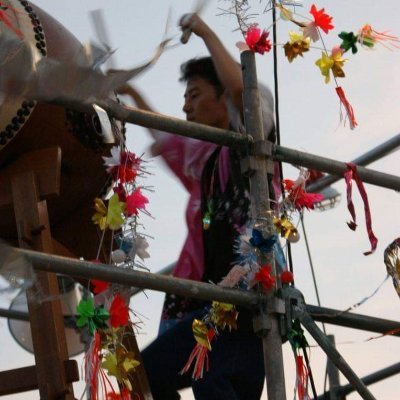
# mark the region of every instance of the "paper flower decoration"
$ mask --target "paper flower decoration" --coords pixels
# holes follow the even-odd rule
[[[321,201],[324,197],[322,194],[310,193],[305,192],[302,185],[295,185],[295,181],[288,179],[284,179],[283,183],[284,183],[285,190],[288,194],[288,198],[296,209],[300,210],[306,208],[309,210],[314,208],[314,203]]]
[[[114,194],[109,200],[107,216],[107,223],[108,227],[112,230],[116,230],[120,229],[124,222],[123,213],[125,209],[125,203],[120,202],[119,199],[118,194]]]
[[[82,299],[78,305],[76,311],[78,315],[78,318],[76,323],[77,327],[81,328],[88,325],[89,332],[92,336],[97,329],[103,329],[107,328],[106,322],[109,318],[109,314],[102,305],[95,308],[92,297],[86,300]]]
[[[253,247],[257,247],[261,252],[265,254],[271,252],[274,245],[278,238],[274,235],[269,236],[271,237],[265,238],[263,237],[262,232],[256,229],[252,229],[252,236],[249,241],[250,243]]]
[[[188,372],[188,371],[194,361],[194,367],[192,375],[193,379],[197,380],[203,377],[204,369],[205,367],[207,372],[209,368],[208,359],[208,353],[211,349],[211,342],[215,336],[215,331],[212,329],[208,329],[206,325],[202,320],[194,319],[192,326],[194,337],[197,342],[193,350],[190,355],[188,360],[184,367],[180,373],[182,374]]]
[[[294,282],[294,278],[292,272],[288,270],[284,270],[286,271],[282,271],[280,275],[280,279],[282,283],[282,284],[286,284],[293,283]]]
[[[359,30],[358,35],[358,39],[361,44],[370,48],[374,47],[376,43],[381,43],[383,46],[388,47],[392,46],[393,47],[398,48],[400,41],[398,37],[391,35],[387,34],[387,32],[378,32],[371,27],[373,26],[366,24]]]
[[[129,310],[128,306],[120,294],[116,294],[111,304],[109,311],[110,316],[109,321],[111,327],[115,328],[127,325],[129,317]]]
[[[247,31],[245,36],[245,40],[247,45],[251,51],[262,54],[271,50],[271,44],[269,40],[268,41],[269,32],[265,31],[266,30],[261,31],[258,27],[252,26]]]
[[[349,51],[351,49],[352,53],[355,54],[358,52],[357,44],[358,40],[358,36],[356,34],[355,36],[353,32],[342,32],[338,35],[341,40],[342,38],[342,44],[341,42],[340,46],[344,51],[345,52]]]
[[[115,353],[111,353],[106,354],[105,359],[101,365],[107,371],[108,375],[113,376],[119,381],[117,382],[123,383],[131,392],[132,386],[128,374],[141,364],[136,360],[133,352],[129,352],[121,346],[118,346]]]
[[[150,258],[150,254],[146,251],[149,246],[149,245],[145,237],[138,235],[134,240],[134,244],[129,254],[129,255],[132,259],[137,255],[142,261],[146,258]]]
[[[93,279],[90,281],[92,286],[92,290],[94,294],[98,294],[107,290],[110,284],[111,283],[99,280]]]
[[[309,51],[310,45],[310,38],[304,38],[303,33],[291,31],[289,34],[289,40],[284,46],[285,55],[288,59],[289,62],[292,62],[295,57],[299,56],[303,57],[303,53]]]
[[[344,63],[346,60],[342,58],[343,52],[342,48],[337,47],[333,47],[330,57],[326,52],[322,52],[322,56],[315,63],[320,69],[322,75],[325,76],[325,83],[330,83],[330,70],[332,73],[335,78],[340,77],[346,77],[342,68]]]
[[[128,213],[128,215],[136,215],[138,214],[138,210],[144,210],[146,205],[149,202],[147,197],[146,197],[141,193],[141,189],[137,188],[133,193],[127,196],[126,207],[126,209]]]
[[[117,194],[120,202],[126,203],[127,194],[124,185],[121,183],[120,182],[117,186],[113,187],[113,192]]]
[[[289,238],[298,237],[298,233],[296,228],[288,218],[284,215],[283,214],[280,218],[276,218],[276,217],[273,218],[273,222],[278,232],[280,232],[281,237],[283,237],[288,240],[292,242],[293,241]]]
[[[266,292],[267,292],[275,287],[275,278],[271,273],[271,266],[269,265],[265,265],[260,268],[259,272],[256,273],[254,278],[258,283],[259,281]]]
[[[112,175],[115,180],[123,183],[128,182],[133,182],[137,175],[140,168],[141,160],[140,156],[139,158],[133,153],[126,150],[122,150],[122,152],[118,146],[113,146],[111,150],[111,157],[103,157],[106,166],[108,166],[107,171]]]
[[[331,70],[334,63],[334,62],[328,54],[324,52],[322,52],[322,54],[321,58],[316,61],[315,63],[319,68],[321,72],[321,73],[325,78],[325,83],[329,83],[330,81],[330,70]]]
[[[323,30],[326,34],[335,27],[331,23],[332,17],[325,13],[325,8],[318,10],[314,4],[311,6],[310,13],[314,17],[314,21],[310,22],[302,29],[305,37],[310,37],[314,42],[318,41],[319,37],[319,33],[318,28]]]
[[[233,329],[237,329],[237,321],[238,313],[235,308],[233,304],[224,303],[213,301],[211,309],[209,314],[211,322],[217,327],[224,329],[227,325],[230,331],[233,327]]]
[[[99,225],[100,230],[105,230],[107,226],[107,208],[104,203],[100,198],[95,198],[94,201],[94,205],[95,213],[92,218],[92,220],[95,224]]]

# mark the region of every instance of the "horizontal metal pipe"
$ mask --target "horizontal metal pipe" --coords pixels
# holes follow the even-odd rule
[[[395,136],[374,148],[351,161],[354,164],[358,166],[365,166],[387,155],[392,152],[400,146],[400,134],[395,135]],[[306,188],[308,192],[316,192],[320,191],[341,179],[341,177],[331,175],[327,175],[310,184]]]
[[[186,137],[189,137],[222,145],[243,147],[252,142],[252,136],[233,131],[217,128],[164,115],[131,107],[110,100],[108,101],[99,101],[95,103],[103,108],[109,116],[122,121],[148,128],[176,134]],[[86,113],[93,114],[94,110],[92,104],[87,104],[78,102],[68,99],[58,99],[51,102],[53,104],[65,106],[72,109]]]
[[[318,170],[343,177],[344,172],[347,170],[346,164],[335,160],[318,156],[312,154],[290,149],[281,146],[273,145],[273,154],[272,156],[274,160],[286,162],[296,165]],[[400,191],[400,177],[360,167],[357,168],[358,175],[363,182],[390,189]]]
[[[182,279],[174,277],[113,267],[105,264],[95,264],[90,262],[37,252],[29,250],[15,248],[14,250],[28,259],[38,269],[50,272],[63,273],[67,275],[89,279],[99,279],[124,285],[165,292],[206,300],[217,300],[252,307],[257,306],[264,297],[251,291],[245,291],[223,288],[205,283]],[[337,325],[380,333],[387,333],[392,330],[400,328],[400,322],[377,318],[351,313],[344,313],[339,310],[307,305],[306,310],[316,321],[325,322]],[[161,271],[170,271],[171,265]],[[400,332],[395,332],[394,336],[400,336]]]
[[[97,104],[106,110],[109,115],[119,120],[139,125],[145,127],[177,134],[183,136],[211,142],[222,145],[243,147],[253,142],[251,136],[238,133],[233,131],[220,129],[159,114],[130,107],[124,106],[114,101],[99,101]],[[345,163],[330,159],[276,145],[273,145],[272,159],[278,161],[287,162],[296,165],[318,170],[341,177],[347,168]],[[379,186],[400,191],[400,178],[396,176],[378,172],[361,167],[357,170],[360,177],[364,182],[373,184]],[[58,99],[51,103],[61,105],[80,111],[90,113],[94,113],[92,105],[64,99]]]
[[[214,300],[252,307],[256,306],[259,302],[261,296],[253,292],[234,289],[224,288],[215,285],[167,276],[154,274],[145,272],[134,271],[129,269],[112,267],[105,264],[95,264],[90,262],[36,252],[23,249],[15,249],[22,255],[27,257],[32,263],[35,269],[57,273],[55,272],[63,273],[67,275],[89,279],[97,279],[116,283],[127,286],[134,286],[147,289],[171,293],[204,300]]]
[[[29,316],[28,312],[22,311],[12,310],[0,308],[0,317],[7,318],[24,321],[29,321]]]
[[[400,328],[400,322],[357,314],[327,308],[319,307],[311,305],[307,305],[306,308],[308,313],[312,316],[315,321],[327,323],[350,328],[385,334]],[[400,331],[398,332],[393,332],[393,336],[400,336]]]
[[[399,373],[400,373],[400,362],[375,372],[360,379],[365,385],[369,385],[373,384],[390,377]],[[335,388],[337,398],[342,398],[347,395],[353,392],[354,390],[353,386],[349,384]],[[327,392],[318,396],[316,400],[324,400],[329,399],[329,395],[327,398]]]
[[[400,373],[400,362],[390,366],[370,374],[360,379],[366,384],[364,385],[369,385],[373,384],[397,374]],[[351,385],[344,385],[337,389],[339,396],[344,396],[349,394],[355,390]]]

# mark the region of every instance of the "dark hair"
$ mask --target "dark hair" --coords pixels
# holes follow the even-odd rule
[[[218,96],[224,92],[224,88],[221,83],[216,71],[211,57],[203,57],[201,58],[193,58],[182,64],[180,68],[181,72],[181,76],[179,81],[186,82],[194,77],[199,77],[204,79],[210,83],[215,89]]]

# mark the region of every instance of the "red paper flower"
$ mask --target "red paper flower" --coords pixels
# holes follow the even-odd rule
[[[254,27],[250,27],[246,33],[245,40],[250,50],[257,53],[264,54],[264,52],[269,52],[271,49],[271,44],[269,40],[268,41],[269,32],[263,30],[262,32],[258,27],[252,26]]]
[[[111,283],[99,280],[93,279],[91,281],[92,286],[92,290],[94,294],[98,294],[108,289],[108,288],[110,284]]]
[[[126,195],[126,191],[122,183],[119,183],[118,186],[114,187],[113,190],[118,196],[120,202],[126,203],[127,196]]]
[[[310,210],[314,208],[314,203],[321,201],[325,197],[321,194],[315,193],[309,193],[305,192],[301,185],[295,186],[294,181],[288,179],[284,179],[284,185],[285,189],[288,194],[288,197],[296,209],[300,210],[304,208],[304,207]]]
[[[107,157],[106,161],[115,163],[109,170],[115,180],[119,179],[121,183],[128,182],[133,182],[137,175],[140,168],[141,158],[137,158],[135,154],[128,151],[122,151],[119,157],[115,157],[110,161]],[[120,163],[117,166],[116,163]]]
[[[262,266],[259,271],[255,275],[255,280],[261,283],[265,291],[269,291],[270,289],[274,288],[275,284],[275,278],[271,273],[271,266],[267,264],[267,265]]]
[[[293,283],[294,282],[294,278],[292,272],[286,270],[282,272],[281,271],[280,278],[282,283],[285,284]]]
[[[314,24],[321,29],[326,33],[330,32],[328,31],[332,29],[335,27],[331,24],[332,18],[332,17],[325,13],[325,9],[323,8],[319,10],[318,11],[314,3],[311,7],[310,12],[313,15],[314,19]]]
[[[140,188],[137,188],[131,195],[127,196],[126,201],[126,207],[128,214],[129,215],[138,214],[138,210],[141,209],[143,210],[148,202],[148,198],[143,195],[142,194]]]
[[[129,313],[129,309],[123,298],[118,294],[116,294],[112,302],[109,310],[110,318],[109,322],[111,326],[115,328],[120,326],[124,326],[128,323]]]

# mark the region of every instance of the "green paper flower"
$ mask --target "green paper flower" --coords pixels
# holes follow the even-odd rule
[[[108,320],[110,316],[108,312],[104,309],[103,305],[95,308],[94,305],[93,300],[94,299],[90,298],[86,300],[82,299],[78,305],[76,309],[78,316],[77,322],[76,323],[77,327],[81,328],[88,324],[88,329],[90,334],[93,335],[96,330],[108,328],[106,321]]]
[[[353,32],[342,32],[338,35],[342,42],[339,48],[341,48],[346,52],[351,49],[352,53],[355,54],[359,51],[356,45],[358,41],[358,37],[356,34],[355,36]]]

